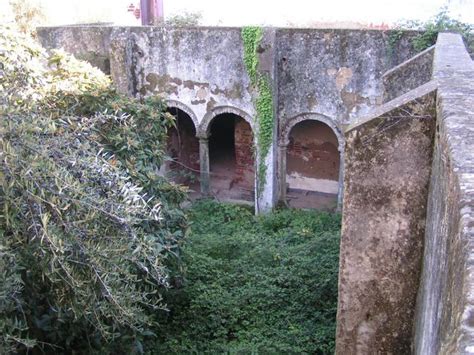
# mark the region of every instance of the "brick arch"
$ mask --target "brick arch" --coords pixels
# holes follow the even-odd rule
[[[165,103],[166,101],[167,108],[176,108],[181,110],[187,114],[191,119],[194,125],[195,130],[196,132],[196,136],[198,136],[199,122],[196,115],[189,107],[182,103],[178,101],[174,100],[166,100]]]
[[[240,117],[246,121],[250,126],[253,134],[255,130],[254,121],[252,117],[244,111],[234,107],[230,106],[219,106],[206,113],[206,114],[201,122],[197,131],[197,136],[201,138],[208,138],[210,131],[210,125],[214,118],[219,115],[224,114],[234,114]],[[254,138],[255,140],[255,133]]]
[[[339,152],[343,152],[345,142],[343,136],[342,131],[338,125],[330,118],[324,115],[316,113],[303,113],[288,119],[282,127],[279,142],[280,146],[287,146],[289,143],[289,139],[290,133],[293,127],[299,123],[308,120],[318,121],[323,123],[330,127],[336,136],[338,141],[338,148]]]

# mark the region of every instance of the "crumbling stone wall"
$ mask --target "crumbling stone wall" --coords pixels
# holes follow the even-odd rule
[[[433,58],[435,47],[433,46],[421,52],[408,60],[384,73],[382,79],[384,89],[383,102],[389,101],[417,87],[426,83],[431,80],[432,74]]]
[[[235,113],[249,121],[255,133],[258,126],[255,121],[255,105],[256,92],[252,88],[243,60],[244,51],[240,28],[101,27],[97,26],[41,28],[38,35],[47,48],[61,47],[84,59],[91,53],[95,53],[101,58],[105,56],[110,63],[110,72],[116,86],[123,92],[136,96],[159,95],[185,108],[195,123],[200,141],[201,160],[200,164],[202,193],[209,193],[208,130],[208,126],[214,116],[222,112]],[[271,29],[265,28],[257,53],[259,60],[259,71],[269,76],[273,94],[274,125],[272,129],[273,141],[265,161],[266,175],[264,188],[256,204],[258,211],[267,211],[275,205],[284,184],[284,175],[277,175],[278,164],[285,158],[277,148],[277,142],[286,140],[280,136],[281,128],[302,115],[318,115],[330,121],[330,126],[339,132],[344,124],[351,123],[382,101],[381,75],[392,66],[408,58],[414,53],[409,41],[409,32],[389,51],[389,32],[369,30]]]
[[[389,32],[364,30],[325,30],[303,29],[280,29],[277,34],[278,96],[278,116],[283,126],[288,119],[304,112],[318,113],[331,118],[340,125],[352,123],[360,116],[366,114],[375,106],[382,102],[383,87],[380,79],[383,73],[393,66],[410,58],[415,53],[406,39],[412,35],[408,33],[399,42],[396,48],[389,48],[388,40]]]
[[[371,117],[346,129],[346,135],[344,199],[341,238],[336,350],[336,354],[410,354],[416,296],[418,287],[422,254],[428,191],[436,116],[435,107],[436,83],[430,82],[378,108]]]
[[[346,177],[340,265],[337,346],[337,354],[396,353],[437,354],[474,354],[473,314],[474,276],[472,271],[474,243],[474,111],[474,65],[465,48],[461,36],[454,34],[440,34],[434,51],[433,76],[431,81],[385,104],[374,113],[393,106],[392,114],[380,112],[385,119],[367,120],[349,128],[346,134]],[[421,56],[432,56],[432,49],[393,70],[390,75],[408,80],[408,86],[425,81],[427,72],[420,76],[407,74],[419,65],[421,71],[431,66]],[[412,116],[410,125],[398,133],[399,119],[404,119],[407,113]],[[430,166],[430,146],[427,139],[435,131],[433,159]],[[396,79],[392,94],[405,90]],[[420,137],[416,128],[425,127],[426,137]],[[437,105],[434,115],[433,101],[435,97]],[[436,114],[436,130],[432,125]],[[378,183],[372,184],[372,179],[379,179]],[[426,109],[413,111],[417,106]]]
[[[474,276],[473,272],[474,250],[474,64],[467,52],[459,35],[446,33],[439,35],[434,58],[433,75],[438,82],[437,105],[437,129],[428,203],[422,275],[418,297],[414,350],[415,354],[474,354]]]

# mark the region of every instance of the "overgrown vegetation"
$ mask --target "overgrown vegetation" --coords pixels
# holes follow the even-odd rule
[[[164,295],[170,310],[167,317],[160,320],[162,327],[154,348],[157,353],[187,354],[191,353],[202,354],[240,353],[245,354],[305,354],[333,354],[334,348],[338,265],[340,216],[312,211],[282,210],[266,216],[256,217],[246,208],[205,201],[197,204],[190,211],[191,232],[183,251],[184,279],[179,275],[173,278],[174,288]]]
[[[420,52],[436,44],[437,37],[440,32],[453,32],[460,33],[463,37],[471,54],[474,53],[474,25],[461,22],[450,17],[447,8],[443,8],[437,15],[425,22],[417,21],[410,21],[400,22],[391,33],[389,39],[389,48],[393,49],[405,30],[417,30],[421,32],[412,38],[412,45],[416,51]]]
[[[0,28],[0,197],[0,353],[141,353],[290,352],[333,353],[337,284],[339,217],[330,214],[287,210],[264,217],[256,217],[245,208],[208,202],[200,202],[190,212],[192,231],[189,243],[183,244],[189,221],[179,207],[186,190],[167,181],[158,174],[164,153],[167,130],[174,122],[159,99],[151,98],[140,101],[117,94],[108,78],[98,70],[61,51],[47,53],[29,37],[6,28]]]
[[[258,157],[258,179],[257,194],[261,194],[266,183],[266,158],[270,150],[273,138],[273,126],[274,122],[273,111],[273,93],[270,79],[267,74],[261,73],[258,69],[259,60],[258,57],[258,51],[263,35],[263,30],[259,27],[244,27],[242,30],[242,36],[244,48],[244,63],[250,79],[252,87],[256,92],[255,107],[257,115],[258,133],[257,131]]]
[[[88,353],[141,352],[143,340],[155,333],[157,322],[154,314],[165,307],[160,293],[169,286],[169,264],[175,264],[187,222],[177,204],[184,198],[184,191],[169,183],[158,175],[167,128],[172,124],[172,118],[164,113],[164,106],[157,98],[141,102],[120,95],[112,87],[109,79],[98,70],[57,50],[48,55],[28,37],[2,27],[0,33],[0,108],[2,116],[0,129],[0,353],[14,353],[34,349],[48,353],[61,353],[76,349]]]

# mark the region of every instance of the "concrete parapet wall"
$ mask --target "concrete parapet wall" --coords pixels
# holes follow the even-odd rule
[[[434,45],[383,74],[382,78],[384,90],[383,97],[383,102],[387,102],[413,89],[430,81],[432,76],[432,72],[434,49]]]
[[[438,82],[437,105],[437,130],[427,214],[423,268],[418,298],[415,335],[414,354],[474,354],[474,184],[474,64],[469,56],[459,34],[439,34],[434,60],[433,75]]]
[[[408,354],[410,350],[413,322],[423,248],[426,209],[436,115],[435,110],[436,83],[430,82],[382,106],[371,116],[346,129],[344,197],[340,260],[336,350],[336,354]]]

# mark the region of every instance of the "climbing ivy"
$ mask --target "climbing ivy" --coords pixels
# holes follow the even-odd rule
[[[257,168],[258,174],[257,185],[257,194],[260,196],[266,183],[266,168],[265,160],[269,152],[272,143],[273,135],[273,93],[272,88],[268,74],[262,73],[258,71],[258,65],[259,63],[257,50],[263,36],[263,32],[261,28],[257,27],[244,27],[242,30],[242,36],[244,47],[244,62],[253,88],[256,92],[255,106],[257,117],[256,121],[258,126],[257,131],[258,159],[259,163]]]

